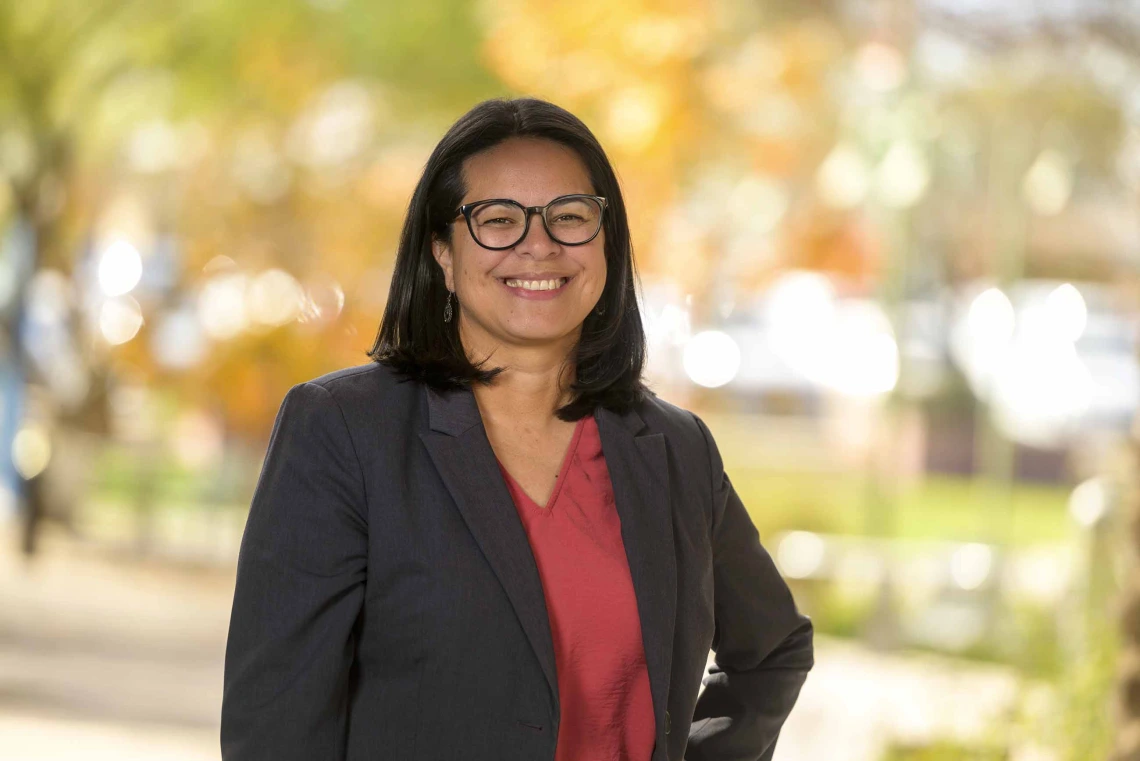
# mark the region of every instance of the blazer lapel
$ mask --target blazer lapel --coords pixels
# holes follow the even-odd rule
[[[430,431],[419,434],[470,530],[503,586],[542,667],[557,707],[559,695],[552,639],[543,589],[526,532],[512,504],[512,498],[499,470],[473,394],[469,389],[440,393],[424,385],[428,398]]]
[[[439,392],[425,385],[430,430],[419,433],[434,463],[469,528],[506,591],[547,679],[556,706],[560,705],[555,660],[544,592],[529,542],[491,448],[473,393],[469,389]],[[636,597],[659,739],[668,695],[676,601],[676,576],[665,438],[663,433],[642,433],[646,423],[635,410],[621,415],[600,407],[595,415],[621,525],[621,532]]]
[[[620,519],[622,536],[638,606],[642,637],[655,714],[659,750],[664,750],[663,731],[670,681],[677,588],[665,435],[661,433],[641,433],[646,424],[634,410],[622,415],[600,407],[595,415]]]

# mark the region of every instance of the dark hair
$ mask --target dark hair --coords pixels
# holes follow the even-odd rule
[[[636,272],[626,211],[615,173],[597,139],[580,119],[555,104],[532,98],[486,100],[472,108],[450,128],[432,152],[412,196],[403,226],[388,299],[378,334],[367,356],[386,364],[400,374],[442,390],[490,383],[504,368],[471,364],[461,344],[457,318],[445,323],[442,317],[448,293],[442,270],[432,254],[432,238],[450,241],[451,223],[466,191],[462,169],[466,159],[513,137],[540,138],[557,142],[573,150],[585,164],[595,193],[608,198],[604,227],[607,281],[599,302],[603,314],[590,310],[572,358],[576,372],[571,402],[555,411],[560,420],[570,421],[582,418],[599,406],[622,412],[643,399],[648,390],[641,378],[646,356],[646,340],[635,293]]]

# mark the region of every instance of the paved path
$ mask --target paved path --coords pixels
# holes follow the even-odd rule
[[[0,551],[0,747],[5,761],[55,761],[65,759],[132,761],[215,761],[219,758],[217,736],[225,637],[233,585],[232,569],[172,567],[168,565],[112,561],[93,550],[56,540],[47,542],[45,555],[28,568],[3,545]],[[1008,669],[967,666],[951,659],[874,654],[855,644],[817,637],[817,663],[780,738],[775,761],[876,761],[886,738],[955,733],[976,734],[1014,698],[1015,677]]]

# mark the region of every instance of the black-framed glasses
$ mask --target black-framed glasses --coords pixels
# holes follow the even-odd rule
[[[601,229],[603,216],[607,203],[605,197],[586,194],[570,194],[556,198],[546,205],[527,207],[511,199],[488,199],[461,205],[455,214],[464,216],[473,239],[482,247],[493,250],[509,249],[522,241],[528,233],[531,215],[537,213],[541,216],[545,230],[551,239],[562,245],[573,246],[583,245],[593,240]]]

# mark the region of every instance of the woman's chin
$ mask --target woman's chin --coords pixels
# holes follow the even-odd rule
[[[510,328],[504,331],[504,337],[507,342],[522,345],[555,344],[566,339],[568,335],[574,334],[580,327],[580,323],[572,324],[562,321],[556,324],[541,325],[531,324],[524,327]]]

